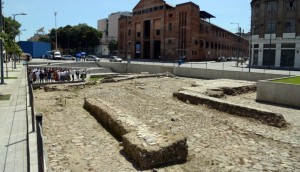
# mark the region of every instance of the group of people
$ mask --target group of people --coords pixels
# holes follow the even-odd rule
[[[46,68],[36,68],[32,69],[28,69],[28,73],[30,80],[34,83],[56,82],[76,81],[84,80],[86,77],[86,72],[85,70],[77,69],[64,69]]]

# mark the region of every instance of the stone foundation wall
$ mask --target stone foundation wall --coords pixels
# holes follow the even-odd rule
[[[186,162],[186,160],[188,153],[187,140],[185,137],[178,135],[174,137],[164,145],[149,146],[145,146],[145,145],[142,140],[138,138],[135,132],[132,132],[127,134],[123,136],[123,142],[124,150],[128,156],[129,155],[135,162],[137,162],[142,169],[149,169],[155,167],[159,167],[159,166]]]
[[[247,107],[231,103],[226,102],[220,99],[215,98],[211,97],[191,91],[180,91],[175,93],[172,95],[180,100],[186,102],[188,101],[192,104],[199,105],[197,104],[205,105],[211,108],[219,110],[227,113],[244,117],[253,118],[258,120],[269,125],[281,128],[282,127],[286,127],[287,123],[282,115],[261,109],[256,109],[251,107]]]
[[[186,162],[188,153],[187,138],[179,134],[173,134],[161,135],[152,131],[148,130],[148,127],[129,115],[125,114],[121,111],[111,107],[108,103],[98,99],[85,99],[84,104],[84,108],[88,111],[105,127],[113,134],[117,137],[122,139],[123,145],[123,149],[126,154],[138,164],[140,169],[149,169],[157,167],[166,165]]]

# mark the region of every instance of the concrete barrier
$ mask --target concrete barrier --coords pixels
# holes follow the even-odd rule
[[[205,79],[229,79],[240,80],[255,81],[276,78],[282,77],[286,77],[288,75],[270,74],[263,73],[245,72],[237,71],[217,70],[197,68],[192,68],[173,66],[162,66],[158,65],[140,64],[115,63],[103,62],[99,62],[100,67],[104,67],[111,68],[114,72],[123,73],[135,73],[148,72],[153,74],[154,73],[160,73],[169,72],[177,76],[194,78]]]
[[[258,101],[277,104],[295,107],[300,108],[300,94],[299,96],[300,90],[300,85],[296,85],[284,83],[281,83],[273,82],[273,80],[262,80],[257,82],[257,98],[256,96],[257,101]]]

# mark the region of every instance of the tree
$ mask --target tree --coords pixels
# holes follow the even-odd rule
[[[68,25],[64,27],[61,27],[57,29],[57,41],[59,45],[62,49],[75,49],[78,51],[89,51],[91,47],[93,47],[99,44],[99,41],[103,34],[96,29],[85,24],[80,24],[76,26],[72,26]],[[52,42],[55,42],[56,36],[55,29],[52,29],[49,34],[49,36]]]
[[[110,54],[116,54],[116,52],[118,49],[118,44],[116,40],[111,40],[109,43],[108,48],[110,52]]]
[[[21,26],[21,24],[15,20],[14,20],[10,17],[5,17],[4,20],[4,31],[7,35],[9,40],[14,40],[16,36],[20,34],[20,30],[19,30]]]
[[[6,53],[8,56],[6,57],[6,61],[8,61],[7,59],[9,55],[9,57],[10,57],[14,54],[18,55],[19,56],[21,55],[22,51],[22,50],[17,43],[16,43],[12,40],[8,34],[1,32],[0,33],[0,38],[4,44],[4,48],[6,51]]]
[[[21,24],[14,20],[10,17],[5,17],[4,20],[4,32],[0,32],[0,39],[1,37],[3,44],[4,42],[4,49],[6,50],[6,54],[10,56],[11,56],[14,54],[20,56],[22,52],[22,50],[19,46],[19,45],[15,43],[15,37],[19,34],[20,34],[19,28],[21,27]]]
[[[50,37],[47,35],[42,35],[38,37],[38,42],[51,42]]]

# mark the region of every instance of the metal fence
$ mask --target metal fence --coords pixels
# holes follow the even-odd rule
[[[286,67],[263,66],[250,66],[248,65],[248,61],[242,63],[240,62],[234,61],[218,62],[214,61],[196,62],[189,62],[179,63],[179,60],[171,61],[165,61],[153,60],[145,59],[142,59],[138,60],[132,60],[129,62],[124,62],[122,63],[141,64],[149,65],[162,66],[184,67],[191,68],[195,68],[217,70],[235,71],[240,72],[244,72],[263,73],[272,74],[293,75],[300,75],[300,68]],[[105,58],[102,62],[106,62]]]
[[[38,171],[40,172],[44,172],[46,168],[45,169],[44,152],[43,134],[42,123],[42,115],[41,113],[37,114],[36,115],[34,103],[33,84],[31,76],[29,73],[28,66],[27,67],[27,75],[29,94],[29,105],[31,108],[31,118],[32,132],[35,132],[36,130],[37,140],[37,148],[38,166]],[[27,143],[28,147],[28,159],[29,163],[28,167],[29,167],[28,171],[30,171],[30,158],[29,147],[29,143]],[[27,129],[30,124],[29,125],[27,121]],[[28,134],[30,133],[27,133],[27,141],[28,139]],[[36,122],[36,127],[35,125]]]

